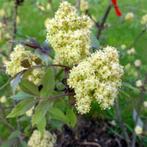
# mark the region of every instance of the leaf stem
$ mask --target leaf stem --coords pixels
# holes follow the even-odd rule
[[[34,69],[36,69],[44,67],[57,67],[66,68],[64,69],[68,70],[71,68],[69,67],[64,65],[56,64],[52,64],[48,65],[47,66],[45,65],[41,65],[33,66],[27,69],[25,69],[16,74],[14,77],[12,77],[9,79],[8,80],[5,84],[0,87],[0,91],[1,90],[4,88],[14,79],[20,74],[21,75],[23,75],[25,72],[30,71]]]

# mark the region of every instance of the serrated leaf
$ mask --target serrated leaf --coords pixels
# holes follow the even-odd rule
[[[33,97],[33,96],[29,94],[22,91],[18,92],[16,95],[9,97],[12,99],[16,100],[20,100]]]
[[[48,97],[54,90],[55,85],[55,81],[54,72],[52,68],[48,68],[43,78],[42,83],[43,87],[41,91],[41,97]]]
[[[77,119],[75,114],[73,110],[74,109],[69,108],[66,113],[66,117],[68,118],[68,122],[69,126],[74,127],[75,127],[76,123],[77,123]]]
[[[68,121],[65,115],[60,109],[56,108],[52,108],[49,110],[50,116],[51,114],[52,119],[59,120],[67,124],[68,122]]]
[[[64,125],[62,121],[56,120],[50,120],[50,122],[51,128],[61,130],[63,125]]]
[[[124,84],[123,82],[124,86],[134,91],[135,92],[139,93],[140,92],[138,88],[132,86],[131,84],[124,82]]]
[[[42,120],[42,118],[43,120],[47,112],[52,105],[48,100],[43,100],[45,101],[40,102],[36,108],[35,107],[35,112],[32,118],[32,125],[39,124]]]
[[[24,147],[28,147],[27,143],[25,141],[21,141],[21,146]]]
[[[24,92],[38,96],[40,95],[38,88],[35,84],[26,79],[23,79],[20,84],[20,87]]]
[[[43,117],[41,121],[38,123],[37,122],[37,127],[38,129],[41,133],[42,135],[44,131],[46,126],[46,117]]]
[[[20,131],[16,130],[17,131],[12,132],[8,138],[9,140],[12,139],[16,138],[20,136]]]
[[[17,117],[24,114],[25,112],[31,108],[33,107],[31,106],[33,106],[35,102],[33,98],[29,99],[27,99],[23,100],[17,104],[15,108],[13,108],[13,109],[9,115],[8,114],[7,118]]]

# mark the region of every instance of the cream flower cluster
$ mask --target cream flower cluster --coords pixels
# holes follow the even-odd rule
[[[87,0],[81,0],[80,5],[80,10],[83,12],[87,10],[88,10],[89,6],[89,4]]]
[[[147,27],[147,14],[143,16],[141,20],[141,24],[144,25],[146,25]]]
[[[137,125],[135,128],[135,132],[137,135],[141,135],[143,133],[143,129],[142,126]]]
[[[126,14],[125,19],[127,21],[132,21],[134,17],[134,13],[132,12],[130,12]]]
[[[41,80],[45,72],[42,68],[38,69],[34,69],[31,73],[32,74],[28,75],[28,80],[33,82],[34,84],[39,85],[41,84]]]
[[[41,134],[38,130],[35,130],[30,138],[28,142],[28,147],[54,147],[54,146],[56,142],[56,135],[54,134],[52,134],[48,131],[44,131],[43,137]]]
[[[30,52],[32,51],[26,50],[25,49],[23,45],[17,45],[14,49],[14,50],[10,55],[10,61],[9,61],[5,63],[6,69],[7,74],[8,74],[13,77],[14,76],[18,73],[25,69],[26,69],[32,66],[35,66],[41,63],[40,59],[35,55]],[[29,75],[28,79],[36,84],[39,84],[42,74],[43,76],[43,71],[39,69],[34,69],[30,75]]]
[[[84,114],[89,112],[90,110],[91,105],[92,101],[96,100],[99,104],[102,109],[110,108],[114,103],[114,101],[117,96],[118,92],[118,88],[120,87],[121,83],[121,77],[123,74],[123,69],[121,65],[119,63],[119,56],[117,50],[113,47],[107,46],[107,47],[92,54],[91,56],[84,60],[76,66],[70,71],[68,82],[69,87],[74,89],[75,93],[76,103],[76,107],[79,113]]]
[[[67,2],[62,2],[57,12],[56,13],[54,18],[48,21],[47,30],[47,39],[55,51],[56,55],[55,58],[55,62],[58,63],[71,66],[78,63],[83,59],[89,55],[90,41],[90,29],[92,26],[92,22],[89,17],[84,15],[82,16],[78,16],[78,14],[75,8],[76,7],[70,6],[72,5]]]

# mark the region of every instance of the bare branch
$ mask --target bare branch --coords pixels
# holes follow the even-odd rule
[[[102,18],[101,22],[99,24],[97,35],[97,39],[99,39],[104,28],[104,25],[109,15],[110,11],[112,7],[112,5],[113,4],[109,3],[108,7],[107,7],[103,17]]]
[[[14,4],[13,15],[13,27],[12,38],[11,51],[13,50],[14,46],[14,41],[16,37],[17,29],[17,19],[18,5],[17,0],[14,0]]]
[[[115,110],[116,116],[118,118],[116,118],[118,121],[120,127],[123,132],[124,137],[127,143],[128,147],[130,146],[130,140],[128,135],[127,132],[126,128],[122,119],[120,108],[118,99],[116,99],[115,104],[115,108],[116,112]]]
[[[49,65],[41,65],[33,66],[29,68],[23,70],[18,73],[13,77],[8,80],[5,84],[0,87],[0,91],[1,90],[7,86],[8,84],[20,74],[21,75],[23,75],[25,72],[30,71],[34,69],[36,69],[46,67],[59,67],[63,68],[67,70],[70,70],[70,67],[64,65],[56,64],[51,64]]]
[[[80,9],[81,0],[76,0],[76,7],[79,11]]]

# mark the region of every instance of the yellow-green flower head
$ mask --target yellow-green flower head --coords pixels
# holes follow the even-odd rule
[[[31,66],[35,66],[39,64],[41,64],[41,60],[35,55],[28,50],[27,49],[26,51],[24,46],[19,44],[20,45],[17,45],[14,49],[14,50],[10,55],[10,61],[6,62],[5,67],[6,65],[6,73],[13,77],[14,76],[18,73],[25,69],[27,69],[31,67]],[[43,71],[40,70],[40,69],[37,69],[33,70],[31,74],[30,74],[28,78],[30,78],[28,79],[36,84],[39,83],[40,80],[42,75],[43,75]]]
[[[141,23],[142,25],[146,25],[147,27],[147,15],[146,13],[143,17],[142,15]]]
[[[26,67],[22,65],[24,60],[24,63],[26,60],[26,65],[27,63],[29,67],[32,63],[31,58],[33,56],[31,52],[30,51],[26,51],[24,47],[25,46],[19,45],[17,45],[14,49],[14,50],[10,55],[10,62],[9,60],[6,64],[6,71],[10,76],[14,76],[15,75],[26,68]]]
[[[80,10],[83,12],[87,10],[88,10],[89,6],[89,4],[87,0],[81,0],[80,5]]]
[[[77,12],[75,7],[74,7],[69,3],[66,1],[65,1],[61,3],[58,10],[55,15],[55,18],[58,19],[71,18],[75,18],[73,17],[77,16]]]
[[[44,131],[43,137],[42,134],[37,130],[35,130],[30,138],[28,142],[28,147],[54,147],[56,142],[56,135],[54,134],[52,134],[48,131]]]
[[[62,64],[68,65],[70,66],[78,63],[83,59],[89,55],[90,41],[90,29],[92,26],[92,22],[88,16],[82,15],[84,16],[79,16],[77,12],[76,11],[75,7],[71,6],[72,5],[67,2],[63,2],[60,6],[53,19],[49,20],[47,26],[47,39],[55,51],[56,55],[55,58],[55,62]]]
[[[29,81],[31,81],[36,85],[40,85],[41,84],[41,80],[43,76],[45,73],[45,71],[41,68],[37,69],[32,70],[31,74],[29,75],[27,76],[29,77],[27,77]]]
[[[91,101],[96,100],[99,104],[102,109],[110,108],[114,103],[115,98],[116,98],[118,93],[118,89],[121,85],[121,77],[123,74],[123,68],[119,63],[119,56],[117,50],[113,47],[107,46],[107,47],[92,54],[91,56],[84,60],[76,66],[74,66],[72,70],[70,72],[68,82],[69,87],[74,89],[75,93],[76,103],[76,107],[79,113],[84,114],[89,112],[90,111]]]

